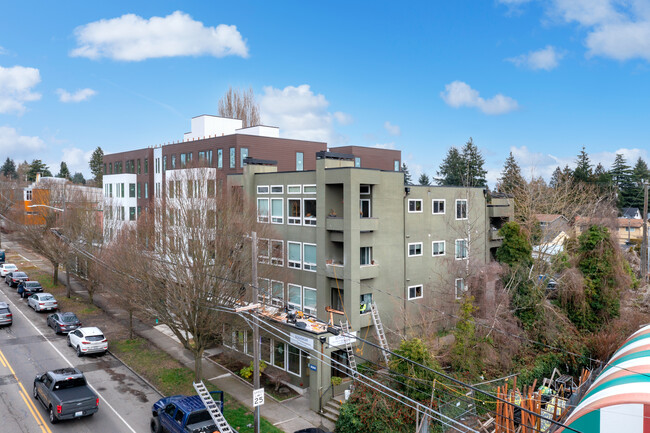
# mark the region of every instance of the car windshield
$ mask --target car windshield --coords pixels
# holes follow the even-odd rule
[[[71,378],[66,380],[62,380],[55,383],[54,389],[57,390],[65,389],[83,386],[87,384],[84,378],[79,377],[77,378]]]
[[[62,322],[71,323],[79,322],[77,316],[73,313],[67,313],[60,316]]]
[[[15,277],[19,277],[23,278],[28,276],[23,272],[14,272],[13,275]]]
[[[104,340],[104,335],[100,334],[101,335],[95,335],[84,337],[89,341],[100,341]]]
[[[7,270],[13,270],[18,268],[14,265],[6,265],[3,267]]]
[[[50,295],[46,295],[48,296],[42,296],[41,295],[40,300],[45,301],[50,301],[54,300],[54,297]]]
[[[4,314],[9,313],[9,309],[7,308],[0,308],[0,314]]]
[[[189,415],[187,423],[188,427],[190,425],[206,422],[209,421],[213,421],[208,411],[206,410],[202,410],[200,411],[194,412]]]
[[[41,287],[40,283],[38,282],[33,281],[29,281],[27,282],[26,283],[26,287]]]

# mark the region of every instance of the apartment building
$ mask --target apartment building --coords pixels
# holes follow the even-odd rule
[[[400,151],[350,146],[328,149],[325,143],[283,139],[270,135],[278,131],[269,128],[243,133],[237,128],[199,138],[193,130],[206,125],[193,118],[192,130],[183,142],[137,151],[106,155],[105,195],[109,200],[118,188],[123,209],[137,207],[151,203],[152,196],[138,198],[137,182],[151,182],[155,198],[170,193],[164,185],[182,173],[193,158],[205,159],[208,171],[202,176],[212,180],[223,169],[229,187],[239,187],[256,206],[258,222],[273,225],[274,238],[259,240],[259,285],[263,295],[278,307],[299,310],[322,321],[348,322],[353,332],[373,340],[375,336],[369,305],[375,302],[387,332],[414,327],[424,314],[429,317],[456,311],[458,300],[468,288],[468,279],[476,269],[490,261],[501,242],[497,230],[514,215],[508,197],[489,195],[484,188],[404,186]],[[262,336],[262,357],[270,366],[287,371],[291,384],[309,389],[312,410],[318,410],[338,389],[330,387],[332,376],[346,376],[346,370],[327,362],[330,357],[344,364],[348,362],[341,336],[325,332],[315,332],[286,322],[282,326],[291,337],[291,345],[268,334]],[[235,330],[223,343],[247,355],[253,353],[251,332]],[[153,161],[147,180],[139,180],[137,159]],[[378,358],[370,346],[355,342],[357,354],[365,358]],[[123,173],[110,173],[111,167],[126,165],[127,157],[137,162],[127,162],[131,177],[125,178]],[[283,268],[282,279],[264,274],[271,267]],[[220,119],[214,123],[229,126],[231,119]]]

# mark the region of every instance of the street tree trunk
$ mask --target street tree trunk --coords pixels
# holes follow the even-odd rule
[[[54,286],[58,286],[59,284],[58,280],[59,270],[59,263],[54,261],[52,261],[53,271],[53,284]]]
[[[195,373],[194,381],[199,383],[202,379],[202,361],[204,349],[202,348],[201,348],[194,351],[195,363],[194,373]]]
[[[70,260],[66,261],[66,294],[67,298],[71,298],[71,292],[70,273],[70,265],[69,261]]]
[[[133,333],[133,310],[129,309],[128,314],[129,312],[129,339],[131,339],[132,340],[134,338]]]

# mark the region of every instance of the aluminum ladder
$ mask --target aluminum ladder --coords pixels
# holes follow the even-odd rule
[[[193,382],[193,386],[210,414],[220,433],[236,433],[230,426],[219,409],[218,405],[214,400],[203,382]]]
[[[358,372],[355,358],[353,349],[351,343],[350,330],[348,321],[343,322],[341,321],[340,323],[343,334],[343,339],[345,343],[346,353],[347,351],[348,357],[349,367],[351,371],[351,375],[353,379],[358,380]]]
[[[370,305],[370,309],[373,322],[377,335],[380,346],[382,350],[382,354],[385,360],[387,367],[389,363],[389,358],[388,354],[389,352],[389,348],[383,327],[376,304],[373,301]]]

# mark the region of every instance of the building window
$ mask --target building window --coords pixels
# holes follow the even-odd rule
[[[444,198],[443,200],[434,199],[433,201],[432,199],[432,214],[445,214],[445,202]]]
[[[138,199],[142,198],[141,193],[142,193],[141,188],[141,183],[138,182],[137,185],[137,197]]]
[[[278,341],[274,341],[273,364],[276,367],[285,370],[285,343]]]
[[[113,198],[113,184],[109,184],[109,197]]]
[[[113,164],[111,163],[109,163],[109,174],[112,174],[113,172]]]
[[[444,256],[445,254],[445,242],[444,240],[442,241],[433,241],[432,244],[432,256]]]
[[[212,150],[208,150],[207,152],[206,150],[207,162],[209,166],[212,166],[213,160],[213,152]]]
[[[292,374],[299,376],[301,376],[301,350],[291,345],[288,345],[287,364],[287,371]]]
[[[121,191],[120,193],[120,197],[124,198],[125,196],[125,194],[124,183],[121,183],[120,186]]]
[[[302,287],[298,285],[292,284],[288,284],[288,305],[296,309],[302,310]]]
[[[206,159],[206,152],[204,151],[199,151],[198,154],[198,158],[199,162],[201,162]]]
[[[269,192],[269,186],[267,185],[259,185],[261,186],[257,186],[257,193],[260,194],[268,194]]]
[[[147,199],[149,197],[148,190],[148,184],[146,181],[144,184],[144,194],[145,194],[144,198]]]
[[[465,199],[457,199],[456,202],[456,220],[465,220],[468,218],[467,205],[467,200]]]
[[[372,247],[361,247],[360,250],[360,265],[368,265],[372,264]]]
[[[415,286],[409,286],[408,289],[408,300],[410,300],[419,299],[423,297],[423,286],[421,285],[417,285]]]
[[[317,189],[316,185],[303,185],[303,193],[306,194],[315,194],[317,193]]]
[[[283,198],[271,198],[271,222],[275,224],[283,224]]]
[[[229,158],[229,166],[231,169],[235,168],[236,162],[236,157],[235,148],[233,147],[232,146],[229,150],[230,153]]]
[[[137,174],[141,174],[141,160],[139,159],[137,159]]]
[[[174,181],[170,180],[168,183],[168,187],[167,194],[169,198],[173,199],[175,195]]]
[[[174,169],[176,168],[176,154],[172,154],[171,157],[171,168]]]
[[[400,170],[400,165],[398,160],[394,160],[394,170],[395,172],[399,172]]]
[[[223,149],[218,149],[217,153],[218,153],[217,167],[220,169],[223,168]]]
[[[271,240],[271,264],[278,266],[284,266],[284,241],[280,240]]]
[[[317,250],[315,244],[311,244],[303,243],[303,269],[309,271],[316,271],[317,269],[316,261],[317,255]]]
[[[258,222],[269,222],[269,199],[267,198],[258,198],[257,200]]]
[[[409,243],[408,246],[408,256],[411,257],[418,256],[422,256],[422,242],[417,242],[419,243]]]
[[[26,191],[25,192],[25,201],[32,201],[32,199],[33,195],[32,190],[28,190]]]
[[[248,148],[240,148],[240,167],[243,167],[245,158],[248,157]]]
[[[258,261],[261,263],[268,264],[269,262],[269,250],[270,246],[269,241],[268,239],[260,238],[258,242]]]
[[[302,263],[301,244],[298,242],[291,242],[287,242],[288,250],[288,267],[293,268],[299,269],[302,267]]]
[[[336,287],[332,287],[331,289],[330,306],[335,310],[341,311],[345,311],[344,302],[344,290]]]
[[[263,278],[259,278],[258,285],[258,299],[270,299],[270,280],[268,279]]]
[[[272,185],[271,188],[271,194],[282,194],[283,192],[283,186],[281,185]]]
[[[129,221],[135,221],[136,219],[136,208],[134,207],[129,207]]]
[[[363,184],[364,185],[360,185],[360,194],[363,195],[367,195],[371,194],[371,185]]]
[[[422,200],[420,199],[409,199],[408,202],[408,212],[411,213],[421,213],[422,211]]]
[[[462,293],[466,291],[467,291],[467,286],[466,286],[463,278],[459,278],[455,279],[455,297],[456,299],[460,299],[462,297]]]
[[[370,310],[372,302],[372,294],[364,294],[360,295],[360,314],[364,314],[370,312]]]
[[[288,185],[287,188],[287,193],[290,194],[300,194],[301,192],[301,185]]]
[[[304,156],[303,152],[296,152],[296,171],[303,171],[304,169]]]
[[[287,199],[288,209],[288,224],[293,225],[301,225],[301,216],[302,218],[301,209],[301,199]]]
[[[361,158],[359,157],[355,157],[355,166],[356,168],[360,168],[361,166]]]
[[[284,283],[277,281],[271,281],[272,297],[272,304],[278,306],[284,305]]]
[[[144,161],[144,173],[147,174],[148,172],[148,158],[145,158]],[[166,157],[165,155],[164,160],[166,163]]]
[[[163,156],[163,169],[162,167],[163,172],[166,172],[167,168],[167,155]],[[146,168],[146,158],[145,160],[145,170]]]
[[[185,167],[187,162],[186,158],[186,154],[185,153],[181,153],[180,156],[180,167],[183,168]]]
[[[303,222],[304,225],[311,225],[315,226],[317,222],[316,217],[316,199],[304,199],[303,202],[304,215]]]
[[[459,260],[462,259],[466,259],[468,256],[468,243],[467,239],[457,239],[455,242],[455,258]]]
[[[307,314],[316,315],[317,311],[317,300],[316,289],[307,287],[303,287],[303,296],[304,304],[303,311]]]
[[[371,203],[370,199],[361,199],[360,202],[360,217],[363,218],[370,218],[371,216]]]

